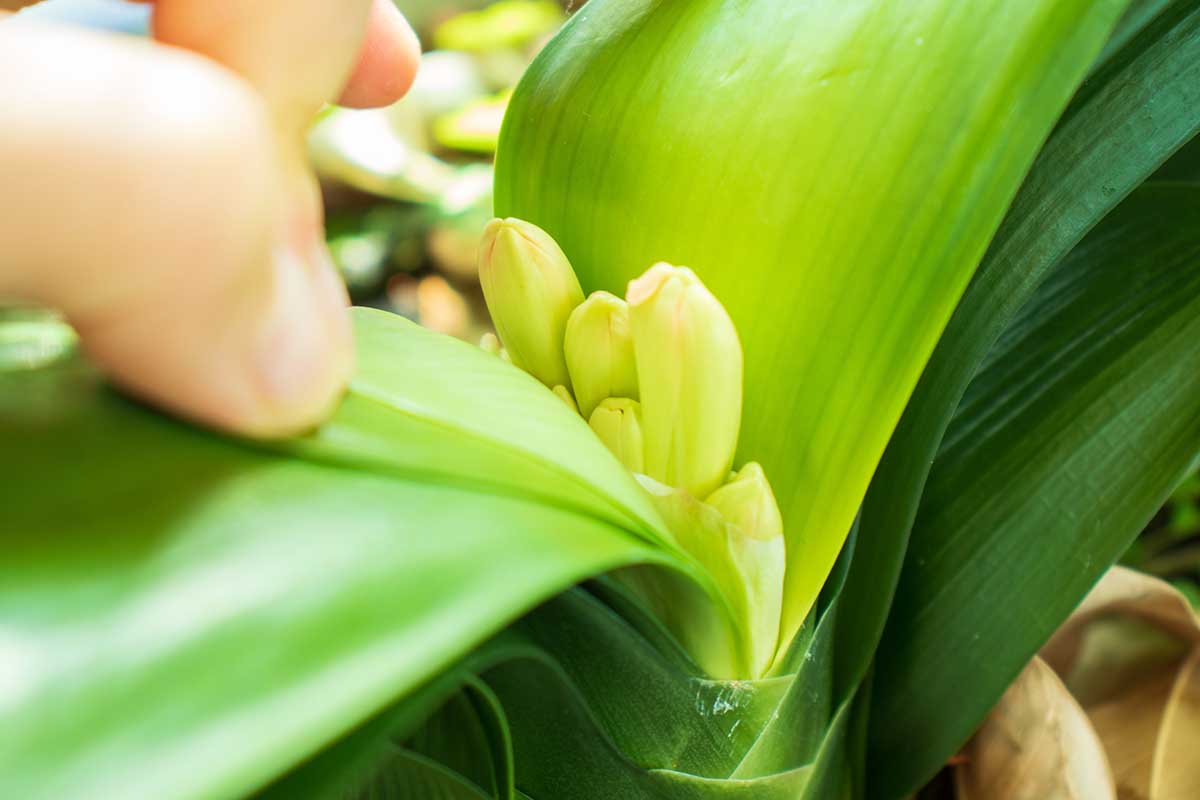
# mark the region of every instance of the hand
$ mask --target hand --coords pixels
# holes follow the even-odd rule
[[[327,100],[353,106],[385,105],[401,97],[415,76],[420,49],[415,36],[389,0],[157,0],[153,25],[155,41],[58,27],[0,14],[0,298],[19,298],[59,308],[75,326],[87,351],[119,384],[139,396],[204,424],[255,436],[283,435],[305,429],[330,411],[347,382],[353,359],[346,296],[324,246],[321,198],[305,160],[304,135],[313,117]],[[0,8],[16,8],[21,2],[0,0]]]

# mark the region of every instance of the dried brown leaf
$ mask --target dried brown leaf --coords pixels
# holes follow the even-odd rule
[[[1185,643],[1200,644],[1200,620],[1186,599],[1178,590],[1160,579],[1122,567],[1113,567],[1043,648],[1039,655],[1061,675],[1069,675],[1073,670],[1089,628],[1095,621],[1107,617],[1131,617],[1142,621]]]
[[[1154,800],[1194,800],[1200,797],[1200,647],[1197,647],[1179,672],[1166,705],[1158,738],[1152,771],[1151,796]]]
[[[1166,702],[1175,684],[1179,664],[1177,662],[1143,676],[1115,699],[1086,709],[1108,758],[1121,800],[1148,800],[1150,796],[1151,773],[1158,733],[1162,723]]]
[[[1086,715],[1051,668],[1036,657],[1007,691],[963,752],[967,762],[956,769],[957,794],[960,800],[1116,800],[1116,789],[1101,742]]]

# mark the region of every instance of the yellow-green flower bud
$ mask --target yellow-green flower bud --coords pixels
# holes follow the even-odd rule
[[[690,269],[658,264],[630,283],[627,294],[634,344],[641,406],[646,473],[666,484],[684,489],[699,499],[707,497],[723,483],[731,467],[739,431],[742,402],[743,358],[735,327],[727,312]]]
[[[572,312],[566,327],[565,356],[574,391],[582,414],[588,419],[603,399],[612,397],[638,399],[637,377],[628,307],[625,301],[607,292],[597,290]]]
[[[640,418],[639,402],[626,398],[606,398],[599,403],[590,416],[589,425],[601,440],[623,465],[632,471],[638,473],[644,472],[643,440]]]
[[[783,536],[783,521],[777,502],[762,467],[757,462],[749,462],[727,483],[712,493],[706,502],[718,510],[726,522],[739,528],[746,536],[760,540],[767,540]]]
[[[563,401],[574,413],[579,413],[579,409],[575,400],[569,389],[562,385],[557,385],[552,388],[553,394]]]
[[[499,339],[494,333],[487,332],[482,335],[479,343],[479,347],[486,352],[499,357],[502,348]]]
[[[571,386],[563,351],[566,323],[573,309],[584,300],[580,285],[564,253],[547,233],[531,223],[510,218],[492,220],[485,230],[479,254],[479,277],[488,307],[500,338],[513,364],[525,370],[550,387],[557,385]]]
[[[781,618],[786,554],[782,517],[772,490],[760,465],[751,461],[727,483],[711,494],[705,502],[720,513],[729,530],[729,552],[740,576],[749,612],[752,667],[754,674],[763,674],[769,667],[775,656],[779,623]]]
[[[718,585],[733,619],[734,647],[700,614],[690,613],[667,621],[711,675],[765,676],[776,656],[781,616],[786,562],[785,541],[772,494],[760,467],[753,463],[703,503],[685,490],[668,487],[644,475],[637,476],[680,546],[700,562]],[[674,590],[662,585],[646,587],[652,602],[681,606],[688,601]]]

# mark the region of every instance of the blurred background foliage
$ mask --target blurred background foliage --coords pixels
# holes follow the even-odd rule
[[[1121,562],[1126,565],[1165,579],[1177,587],[1196,607],[1200,609],[1200,469],[1197,469],[1178,487],[1151,523],[1129,550]]]
[[[415,85],[407,97],[390,108],[364,111],[330,109],[316,122],[310,138],[310,153],[327,196],[329,246],[356,303],[388,309],[443,333],[476,342],[489,326],[475,274],[475,247],[491,214],[492,160],[509,93],[533,57],[566,18],[570,4],[549,0],[402,0],[398,4],[416,28],[426,51]]]

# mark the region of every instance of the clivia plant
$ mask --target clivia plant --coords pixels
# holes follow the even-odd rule
[[[540,55],[512,97],[498,151],[494,222],[481,245],[482,278],[500,337],[479,349],[375,310],[355,310],[359,371],[335,416],[313,433],[283,442],[234,441],[166,418],[116,393],[78,356],[0,377],[0,444],[7,466],[0,509],[0,795],[25,798],[103,797],[654,798],[900,798],[920,787],[962,746],[1015,677],[1147,521],[1200,454],[1200,207],[1195,136],[1200,123],[1200,3],[1195,0],[591,0]]]

